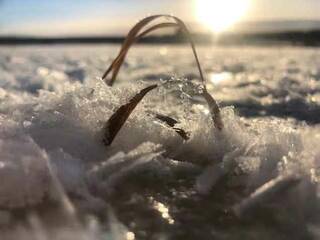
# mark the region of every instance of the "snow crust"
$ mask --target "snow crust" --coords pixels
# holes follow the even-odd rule
[[[46,164],[52,164],[54,171],[66,192],[82,196],[84,201],[92,202],[93,189],[110,195],[129,173],[141,169],[164,174],[175,170],[175,166],[185,164],[195,169],[200,167],[201,172],[195,179],[195,189],[201,194],[208,194],[222,175],[230,175],[230,183],[244,186],[250,192],[278,175],[294,173],[302,176],[303,182],[295,191],[288,202],[300,197],[293,205],[303,211],[310,211],[310,207],[319,204],[320,129],[318,123],[320,78],[319,50],[292,48],[232,48],[200,49],[205,69],[208,74],[208,89],[223,104],[222,115],[225,127],[222,132],[215,130],[205,104],[199,97],[198,79],[191,56],[185,48],[162,47],[157,54],[156,48],[136,48],[127,61],[120,76],[120,83],[112,88],[107,86],[97,78],[115,53],[116,47],[106,47],[85,49],[81,47],[30,48],[0,49],[0,179],[5,179],[0,186],[0,206],[7,208],[23,207],[41,202],[51,189],[50,175]],[[153,82],[159,82],[161,86],[148,94],[129,118],[110,147],[103,146],[102,137],[103,126],[115,110],[144,87]],[[185,141],[173,131],[154,118],[151,113],[166,114],[178,120],[180,127],[191,133],[189,141]],[[81,232],[75,231],[71,238],[77,238]],[[94,239],[88,229],[86,239]],[[95,234],[106,234],[98,229]],[[314,194],[315,198],[303,198],[310,195]],[[290,110],[299,112],[290,114]],[[89,176],[94,176],[90,183]]]

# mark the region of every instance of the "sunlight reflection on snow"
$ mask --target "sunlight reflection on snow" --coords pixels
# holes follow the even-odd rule
[[[210,112],[208,108],[203,105],[199,104],[194,105],[196,106],[196,108],[206,115],[208,115]]]
[[[0,161],[0,169],[5,167],[6,165],[4,162]]]
[[[161,56],[163,56],[167,55],[168,51],[169,50],[165,47],[161,47],[163,48],[160,48],[159,52]]]
[[[126,235],[126,240],[134,240],[135,238],[135,234],[132,232],[127,232]]]
[[[218,84],[224,81],[228,80],[232,78],[232,74],[229,72],[223,72],[219,73],[212,73],[209,75],[209,79],[211,83],[216,84]]]
[[[169,224],[174,224],[174,219],[170,216],[169,212],[169,208],[162,203],[155,200],[151,199],[153,201],[153,205],[154,209],[158,211],[161,214],[162,218],[167,220]]]

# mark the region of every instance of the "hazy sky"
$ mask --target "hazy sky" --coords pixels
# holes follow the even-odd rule
[[[124,34],[134,22],[150,14],[163,13],[173,14],[178,16],[189,22],[196,22],[194,7],[197,0],[158,0],[154,1],[150,0],[4,0],[0,1],[0,34],[59,35],[76,35],[81,34],[85,35],[94,34]],[[320,0],[251,0],[250,9],[242,20],[265,20],[288,19],[305,19],[320,20]]]

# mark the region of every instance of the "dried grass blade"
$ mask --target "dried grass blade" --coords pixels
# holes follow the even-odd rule
[[[137,94],[132,98],[131,98],[129,102],[123,105],[119,108],[117,110],[109,119],[105,125],[104,128],[104,132],[103,141],[107,146],[111,145],[111,144],[119,131],[126,121],[132,112],[138,104],[148,92],[157,87],[157,85],[152,85],[143,89]]]
[[[179,27],[188,33],[188,31],[184,23],[179,18],[169,15],[155,15],[144,18],[140,21],[130,30],[125,39],[122,45],[121,49],[125,49],[129,47],[130,47],[130,42],[134,39],[142,28],[143,28],[151,22],[159,18],[164,18],[162,17],[173,19]],[[112,69],[114,64],[111,64],[105,73],[103,74],[102,79],[105,79]],[[199,61],[198,60],[196,56],[196,58],[198,67],[200,67]],[[195,53],[194,48],[194,44],[192,43],[193,52]],[[189,41],[192,42],[192,40],[188,34]],[[151,30],[153,31],[159,28],[158,27],[154,28]],[[200,74],[203,79],[202,71]],[[150,32],[149,30],[148,33]]]
[[[171,117],[161,114],[156,113],[154,114],[157,119],[163,122],[164,122],[171,127],[174,127],[175,125],[175,124],[179,123],[177,120]]]
[[[207,91],[205,87],[202,94],[206,101],[208,105],[210,113],[211,113],[212,118],[214,125],[217,129],[222,130],[224,125],[223,124],[221,116],[219,107],[217,103],[211,95],[210,95]]]
[[[169,127],[173,130],[185,140],[189,140],[190,136],[190,134],[181,128],[175,127],[175,125],[179,123],[178,121],[168,116],[160,114],[155,114],[155,117],[162,122],[163,122]]]
[[[111,80],[106,84],[112,85],[116,78],[121,66],[128,51],[131,46],[135,41],[154,30],[165,27],[177,26],[186,36],[189,41],[191,47],[194,55],[199,72],[201,80],[204,88],[203,95],[209,107],[215,127],[220,130],[224,129],[223,128],[223,124],[220,113],[220,109],[217,103],[213,97],[209,94],[206,88],[205,81],[202,69],[199,60],[192,37],[183,21],[176,17],[169,15],[155,15],[146,18],[137,23],[129,32],[123,44],[118,57],[114,61],[109,67],[102,77],[104,80],[110,72],[113,71]],[[163,17],[173,19],[176,23],[165,23],[159,24],[149,28],[139,35],[139,31],[148,24],[155,19]]]
[[[127,54],[132,44],[136,42],[140,39],[156,29],[172,27],[179,27],[179,25],[175,23],[167,22],[165,23],[161,23],[153,26],[149,28],[137,36],[134,37],[130,39],[122,47],[118,55],[106,71],[102,77],[106,82],[109,86],[112,86],[122,65]],[[112,70],[112,75],[110,79],[108,80],[105,79],[109,74]]]
[[[140,21],[130,30],[125,39],[122,45],[121,49],[124,49],[130,46],[130,41],[132,41],[141,29],[147,25],[149,23],[154,20],[163,16],[164,15],[154,15],[145,18]],[[102,79],[105,79],[112,68],[112,66],[109,66],[109,67],[105,73],[103,74]]]

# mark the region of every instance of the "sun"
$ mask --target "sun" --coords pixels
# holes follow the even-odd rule
[[[211,29],[212,31],[217,32],[225,31],[235,23],[241,19],[246,13],[248,9],[250,4],[250,0],[196,0],[196,15],[197,19]]]

